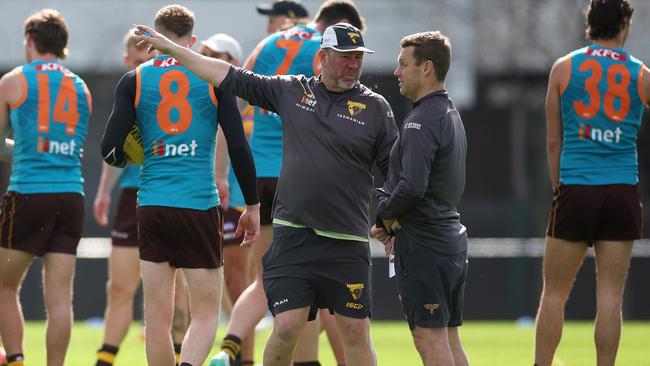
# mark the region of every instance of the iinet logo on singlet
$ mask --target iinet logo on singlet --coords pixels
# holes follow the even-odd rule
[[[579,127],[578,134],[580,139],[589,139],[594,141],[610,143],[619,143],[622,131],[619,126],[615,130],[606,129],[594,128],[589,124],[579,123]]]
[[[75,149],[76,145],[75,141],[71,139],[69,142],[63,142],[59,141],[51,140],[47,137],[39,136],[37,142],[37,149],[38,153],[46,153],[62,155],[71,156],[75,155]]]
[[[152,144],[153,150],[153,155],[156,156],[166,157],[171,156],[195,156],[198,145],[194,139],[190,144],[176,144],[166,143],[162,140],[154,140]]]

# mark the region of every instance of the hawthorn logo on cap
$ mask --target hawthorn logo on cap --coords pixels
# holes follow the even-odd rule
[[[339,52],[347,52],[360,51],[373,54],[374,51],[365,47],[363,38],[359,29],[347,23],[338,23],[328,27],[323,34],[320,49],[332,49]]]

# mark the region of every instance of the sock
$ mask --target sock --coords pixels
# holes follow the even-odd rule
[[[179,365],[182,366],[192,366],[192,364],[185,362],[183,362]]]
[[[7,356],[7,365],[10,366],[23,366],[25,365],[24,360],[24,356],[21,352],[20,354],[16,354],[9,356]]]
[[[299,362],[295,362],[294,361],[293,366],[321,366],[320,362],[316,360],[316,361]]]
[[[181,344],[176,344],[176,343],[172,346],[174,346],[174,350],[175,354],[176,364],[178,365],[180,361],[181,353]]]
[[[227,353],[233,363],[237,358],[241,350],[241,342],[242,342],[240,338],[231,334],[227,334],[222,342],[221,346],[221,350]]]
[[[97,361],[96,366],[109,366],[113,365],[116,355],[118,351],[119,347],[107,344],[103,344],[101,348],[97,352]]]

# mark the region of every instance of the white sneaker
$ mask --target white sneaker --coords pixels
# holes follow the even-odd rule
[[[230,359],[229,355],[225,352],[221,351],[211,359],[208,365],[209,366],[231,366]]]

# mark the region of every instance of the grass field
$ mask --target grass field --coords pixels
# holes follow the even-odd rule
[[[534,330],[533,326],[518,326],[513,322],[482,322],[472,321],[465,324],[461,330],[461,335],[472,365],[485,366],[532,365]],[[420,361],[412,343],[406,322],[373,321],[372,326],[372,338],[376,350],[379,365],[419,365]],[[595,353],[593,343],[593,324],[589,322],[570,322],[565,327],[561,344],[557,354],[558,361],[555,365],[574,366],[588,366],[595,365]],[[617,365],[650,365],[650,322],[630,322],[625,322]],[[65,365],[73,366],[94,365],[95,350],[99,347],[102,337],[102,328],[98,326],[90,326],[82,322],[77,322],[74,326],[70,348]],[[30,366],[44,365],[45,356],[44,343],[44,322],[28,322],[26,326],[25,345],[26,360]],[[116,362],[117,366],[145,365],[144,344],[140,338],[140,325],[134,325],[121,348]],[[334,359],[327,344],[326,337],[322,334],[320,360],[323,366],[335,365]],[[264,342],[270,331],[258,332],[256,361],[260,362]],[[225,327],[220,326],[217,340],[220,340]]]

